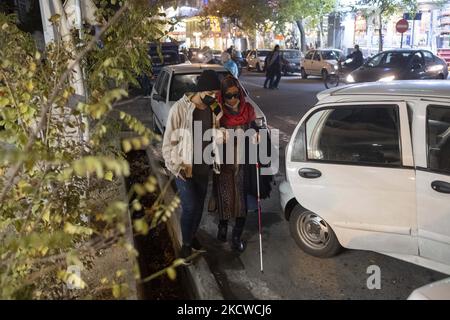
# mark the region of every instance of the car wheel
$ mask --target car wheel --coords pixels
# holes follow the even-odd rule
[[[257,63],[256,68],[258,72],[262,72],[262,70],[259,63]]]
[[[322,69],[321,75],[323,80],[326,80],[328,76],[328,71],[324,69],[323,71]]]
[[[340,252],[342,248],[332,228],[320,216],[297,205],[293,210],[289,219],[290,227],[290,232],[295,241],[300,248],[307,253],[313,256],[325,258],[334,256]]]
[[[302,79],[307,79],[308,75],[307,75],[305,70],[303,69],[305,68],[301,68],[301,75]]]
[[[438,79],[445,79],[445,78],[444,74],[439,74]]]

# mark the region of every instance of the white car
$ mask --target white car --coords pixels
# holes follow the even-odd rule
[[[253,50],[249,52],[246,58],[248,65],[247,67],[249,71],[252,70],[256,70],[261,73],[264,69],[266,56],[272,51],[268,49],[256,49],[258,50]]]
[[[434,282],[419,288],[413,291],[408,298],[408,300],[450,300],[450,277],[442,280]]]
[[[321,76],[324,80],[328,74],[334,73],[338,68],[338,60],[343,58],[344,55],[342,51],[337,49],[319,49],[317,50],[311,50],[307,52],[305,56],[302,60],[300,71],[303,79],[306,79],[309,75],[317,76]]]
[[[207,69],[215,70],[219,75],[220,80],[230,74],[223,66],[219,65],[187,64],[174,65],[166,66],[161,70],[152,89],[151,98],[151,106],[153,114],[153,129],[163,133],[165,129],[170,109],[176,101],[178,101],[184,94],[193,90],[196,86],[198,78],[203,71]],[[246,99],[254,108],[259,125],[266,126],[266,117],[258,106],[250,97],[247,90],[244,88]]]
[[[375,251],[445,273],[450,275],[450,80],[408,81],[381,83],[366,83],[330,89],[318,94],[318,103],[301,119],[292,136],[286,151],[286,172],[287,180],[280,185],[281,203],[286,218],[289,222],[291,234],[301,249],[314,256],[329,257],[338,253],[341,247]]]

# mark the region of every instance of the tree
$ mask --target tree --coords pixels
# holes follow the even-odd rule
[[[373,16],[377,17],[379,26],[379,52],[383,51],[383,31],[382,31],[384,22],[388,19],[395,13],[401,11],[408,11],[414,14],[417,10],[417,0],[360,0],[355,7],[353,11],[362,11],[367,16]]]
[[[110,246],[120,246],[127,249],[131,257],[135,257],[135,250],[125,237],[126,222],[129,205],[128,199],[118,199],[114,196],[118,179],[129,174],[129,167],[122,153],[148,145],[156,136],[138,120],[124,113],[120,113],[120,119],[136,133],[136,137],[122,141],[122,151],[117,136],[118,124],[113,120],[114,106],[125,101],[119,101],[128,95],[125,89],[129,83],[136,83],[135,75],[150,71],[148,44],[163,37],[164,20],[159,19],[157,9],[145,0],[101,1],[98,15],[107,21],[97,35],[88,35],[72,44],[59,37],[42,52],[38,51],[30,35],[19,30],[13,17],[0,14],[0,279],[0,299],[65,297],[63,292],[53,289],[73,275],[67,272],[67,265],[87,266],[89,257]],[[171,204],[158,204],[151,210],[156,213],[150,222],[148,215],[136,221],[135,227],[138,232],[146,233],[157,223],[171,214],[179,203],[176,197]],[[79,64],[85,69],[89,98],[74,105],[74,67]],[[156,189],[156,179],[149,177],[145,185],[135,185],[129,193],[138,195],[132,204],[131,210],[139,210],[141,196]],[[119,281],[123,272],[111,270],[111,278],[105,280],[116,298],[122,296],[126,287]],[[61,30],[64,11],[50,18],[56,30]],[[84,124],[79,118],[86,118],[91,126],[89,136],[80,138],[76,132],[83,132]],[[182,261],[177,260],[165,271],[173,278],[174,270]],[[84,279],[76,278],[76,282],[82,287]],[[101,37],[103,44],[101,49],[97,44]]]
[[[306,18],[310,18],[313,25],[317,25],[320,35],[319,40],[323,35],[323,31],[322,27],[323,21],[323,16],[333,11],[335,7],[335,0],[310,0],[312,1],[304,0],[277,0],[277,6],[279,15],[278,20],[279,23],[290,22],[295,22],[300,32],[300,38],[301,50],[305,52],[306,46],[306,40],[304,26],[304,21]]]
[[[211,15],[229,19],[236,27],[248,33],[254,33],[255,29],[262,30],[267,30],[270,24],[269,20],[274,20],[274,10],[273,1],[259,0],[238,0],[232,1],[222,0],[219,0],[212,2],[204,9],[204,15]]]

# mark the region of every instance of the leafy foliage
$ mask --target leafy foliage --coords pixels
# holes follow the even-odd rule
[[[87,33],[84,39],[77,39],[76,44],[70,45],[60,40],[47,46],[45,52],[38,52],[31,37],[18,29],[13,18],[0,14],[0,255],[0,299],[27,298],[71,298],[73,294],[62,289],[67,281],[86,288],[86,283],[75,275],[67,272],[67,266],[88,267],[99,250],[117,245],[123,246],[133,256],[136,252],[125,236],[129,203],[126,199],[117,199],[119,180],[129,174],[129,167],[123,156],[118,139],[119,126],[113,116],[115,104],[127,96],[126,88],[131,84],[136,84],[136,74],[151,73],[151,63],[148,56],[148,44],[163,37],[164,21],[147,1],[111,1],[96,1],[100,9],[97,13],[99,21],[108,22],[101,38],[103,46],[97,46],[99,39]],[[123,150],[144,148],[156,136],[140,122],[123,112],[120,117],[138,136],[122,142]],[[88,97],[85,101],[76,96],[72,86],[73,72],[66,72],[73,61],[80,61],[84,71]],[[118,270],[111,279],[101,280],[117,299],[128,292],[122,271]],[[149,182],[143,186],[143,192],[155,192],[155,180],[149,177]],[[51,18],[57,29],[61,20],[57,15]],[[166,206],[156,204],[154,210],[167,210]],[[138,209],[140,205],[136,201],[131,208]],[[178,200],[168,206],[174,210]]]

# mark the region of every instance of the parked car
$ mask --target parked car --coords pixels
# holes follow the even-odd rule
[[[416,289],[412,292],[408,298],[408,300],[450,300],[450,277],[442,280],[434,282]]]
[[[331,73],[338,69],[338,61],[344,57],[343,51],[336,49],[318,49],[316,50],[311,50],[307,52],[301,63],[301,69],[300,71],[303,79],[305,79],[310,75],[317,76],[321,76],[324,80]]]
[[[268,49],[256,49],[258,50],[253,50],[249,52],[246,59],[248,64],[247,67],[248,70],[255,70],[255,68],[258,72],[262,72],[264,69],[266,56],[272,51]]]
[[[282,56],[287,62],[287,64],[283,65],[282,70],[283,75],[287,75],[290,73],[294,73],[301,72],[300,65],[302,57],[301,51],[294,49],[282,49],[284,50],[280,50]]]
[[[150,101],[153,114],[153,124],[156,131],[164,133],[170,109],[174,103],[180,99],[184,94],[193,90],[196,86],[198,77],[206,69],[211,69],[216,71],[221,79],[230,74],[223,66],[219,65],[187,64],[179,64],[163,68],[153,87]],[[245,89],[246,99],[255,109],[256,116],[260,123],[265,127],[266,121],[266,117],[258,106],[250,97]]]
[[[189,48],[188,51],[188,56],[187,56],[189,60],[193,63],[198,63],[199,58],[197,57],[201,50],[201,48]]]
[[[447,79],[448,75],[448,71],[446,62],[429,51],[425,50],[403,49],[389,50],[378,54],[369,59],[359,68],[350,73],[347,78],[348,83],[357,82],[383,81],[398,80],[423,79]]]
[[[342,247],[375,251],[445,273],[450,274],[450,82],[430,79],[425,86],[422,81],[402,81],[367,83],[334,88],[318,93],[318,103],[303,116],[293,134],[286,151],[286,170],[287,180],[280,185],[281,203],[286,218],[289,222],[291,235],[301,249],[314,256],[329,257],[336,255]]]

